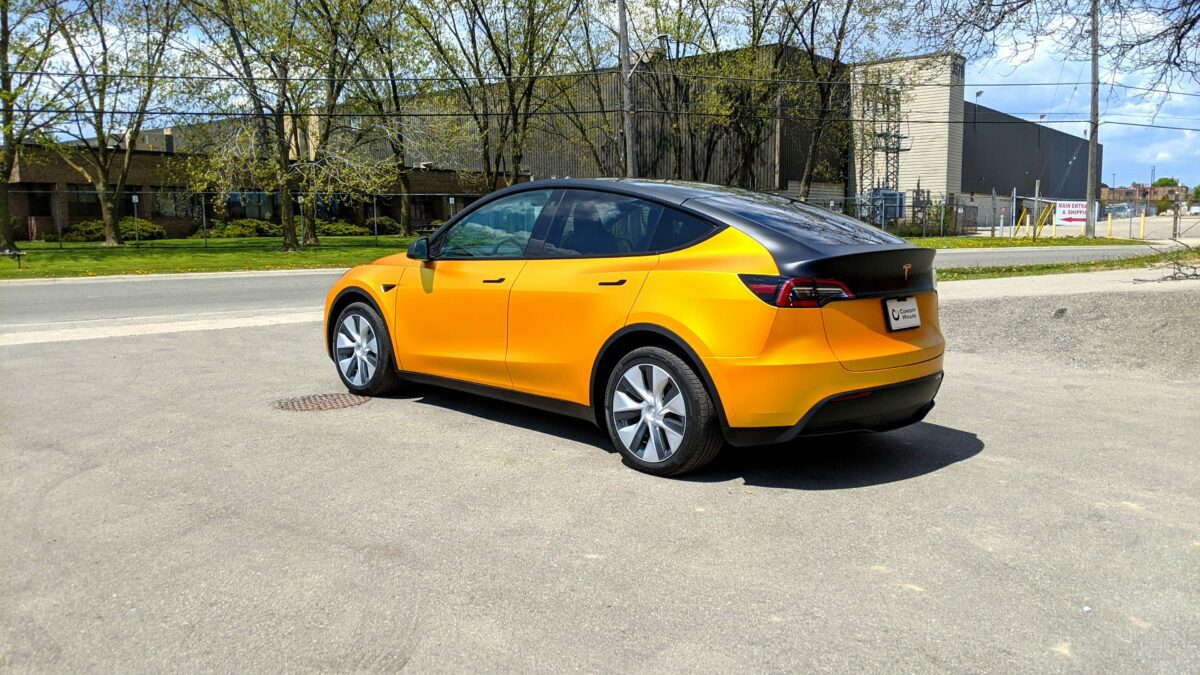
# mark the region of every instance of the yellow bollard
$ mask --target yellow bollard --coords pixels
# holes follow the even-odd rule
[[[1140,223],[1139,238],[1143,240],[1145,239],[1145,212],[1143,211],[1140,217]]]
[[[1111,239],[1112,237],[1113,220],[1112,213],[1108,212],[1108,217],[1107,237]]]

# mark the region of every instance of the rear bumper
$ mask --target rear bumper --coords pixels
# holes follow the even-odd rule
[[[785,442],[800,436],[818,435],[862,431],[885,431],[915,423],[923,419],[934,406],[934,399],[943,380],[943,372],[939,370],[933,374],[910,380],[830,395],[815,405],[794,425],[777,427],[726,427],[722,429],[726,441],[735,446],[759,445]]]

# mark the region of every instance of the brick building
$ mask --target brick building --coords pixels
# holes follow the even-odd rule
[[[1192,190],[1186,186],[1151,186],[1144,184],[1135,183],[1130,187],[1113,187],[1103,186],[1101,192],[1101,200],[1107,203],[1112,202],[1141,202],[1149,200],[1150,203],[1155,203],[1165,198],[1174,203],[1187,202]]]
[[[117,218],[135,216],[163,225],[168,237],[187,237],[199,228],[203,219],[257,218],[279,222],[277,195],[263,192],[235,192],[215,206],[210,198],[206,214],[201,212],[202,196],[190,190],[181,180],[171,178],[170,158],[183,157],[168,144],[138,143],[154,149],[139,149],[134,152],[124,195],[117,207]],[[72,224],[102,217],[96,190],[56,152],[36,144],[22,147],[10,179],[10,213],[16,220],[17,239],[40,239]],[[416,169],[408,174],[413,226],[420,227],[445,220],[488,191],[483,182],[469,173],[440,169]],[[399,219],[401,205],[399,185],[365,203],[331,200],[321,204],[319,216],[361,224],[372,216],[377,206],[379,215]],[[137,196],[136,212],[133,198]]]

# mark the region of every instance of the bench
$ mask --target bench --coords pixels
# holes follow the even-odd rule
[[[18,269],[21,269],[22,262],[22,258],[27,252],[15,249],[6,250],[0,251],[0,255],[6,256],[15,259],[18,265]]]

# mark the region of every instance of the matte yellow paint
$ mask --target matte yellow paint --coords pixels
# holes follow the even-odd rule
[[[398,369],[489,385],[589,405],[592,370],[603,345],[620,329],[637,323],[663,328],[679,336],[697,356],[713,383],[730,427],[794,426],[816,403],[838,394],[920,378],[941,371],[944,340],[939,327],[936,292],[917,294],[922,327],[893,333],[886,329],[882,297],[833,302],[820,309],[776,308],[756,298],[736,275],[780,273],[765,247],[736,229],[728,228],[693,247],[660,255],[556,260],[442,260],[422,263],[398,254],[352,270],[335,284],[326,301],[327,322],[336,295],[350,286],[368,294],[380,309],[391,333]]]
[[[514,287],[509,306],[507,365],[515,388],[524,392],[588,405],[590,401],[590,381],[595,358],[608,338],[625,326],[627,316],[647,276],[659,259],[658,255],[628,257],[529,260]]]
[[[761,351],[778,310],[756,298],[739,278],[738,274],[779,274],[778,267],[766,249],[747,235],[730,227],[703,242],[681,251],[662,254],[658,264],[649,276],[628,318],[628,324],[649,324],[664,327],[684,339],[699,356],[753,356]]]
[[[513,387],[505,363],[506,356],[509,294],[526,260],[456,260],[445,259],[416,264],[405,273],[395,291],[397,319],[390,326],[394,347],[406,370],[507,388]]]
[[[829,303],[821,310],[826,335],[834,354],[847,370],[860,371],[895,367],[925,361],[941,355],[944,343],[939,324],[937,310],[937,296],[934,291],[916,295],[921,324],[918,328],[893,332],[888,330],[882,298],[869,298]]]

